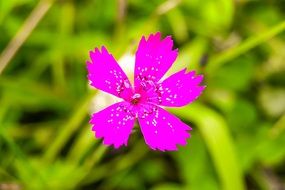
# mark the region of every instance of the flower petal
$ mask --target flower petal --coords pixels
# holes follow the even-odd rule
[[[132,91],[132,87],[131,84],[126,75],[120,67],[117,62],[112,55],[108,53],[107,49],[103,46],[102,45],[101,51],[97,48],[96,47],[95,51],[90,51],[90,55],[91,61],[87,61],[88,78],[91,82],[91,85],[94,87],[109,93],[121,98],[126,98],[130,95]]]
[[[139,122],[145,141],[150,147],[150,148],[155,150],[158,149],[162,151],[168,150],[169,151],[177,150],[176,144],[186,145],[187,141],[185,140],[191,135],[187,131],[192,129],[180,120],[180,119],[169,113],[165,110],[159,107],[156,107],[155,111],[143,118],[139,118]]]
[[[168,36],[161,40],[161,35],[159,32],[155,34],[151,34],[147,40],[143,36],[140,41],[138,49],[136,53],[135,67],[135,86],[140,85],[136,81],[139,78],[147,78],[153,80],[154,82],[159,81],[168,70],[171,66],[175,60],[178,54],[178,49],[172,50],[173,42],[170,36]]]
[[[92,129],[95,133],[96,138],[104,138],[103,143],[106,145],[114,145],[115,148],[119,148],[122,144],[127,145],[128,138],[134,125],[135,119],[128,111],[125,111],[124,106],[125,102],[120,102],[110,106],[103,110],[92,115],[90,122],[93,126]]]
[[[160,84],[159,85],[159,89],[161,96],[161,100],[160,105],[172,107],[180,107],[186,105],[190,103],[199,97],[204,89],[205,89],[205,86],[199,86],[199,85],[203,79],[203,75],[199,75],[195,76],[195,71],[191,71],[187,73],[186,74],[186,69],[184,69],[172,75],[166,79]]]

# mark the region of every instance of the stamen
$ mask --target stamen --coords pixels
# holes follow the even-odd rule
[[[135,93],[131,98],[131,103],[134,105],[138,104],[140,100],[141,96],[139,93]]]

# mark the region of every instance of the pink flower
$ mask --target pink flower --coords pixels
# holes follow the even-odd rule
[[[107,49],[103,45],[100,51],[97,47],[94,51],[90,51],[90,55],[91,61],[87,61],[88,78],[92,86],[118,97],[123,101],[114,104],[92,115],[90,122],[93,126],[92,130],[94,131],[97,138],[103,138],[104,145],[113,145],[118,149],[122,144],[126,145],[136,119],[138,119],[146,144],[152,149],[158,149],[162,151],[169,150],[177,150],[177,145],[186,145],[187,141],[190,136],[188,131],[192,129],[175,116],[160,107],[160,106],[179,107],[189,104],[199,96],[205,87],[199,85],[204,77],[201,75],[195,76],[195,71],[188,72],[184,69],[161,81],[162,78],[174,62],[178,54],[178,49],[172,50],[173,42],[170,35],[161,40],[161,33],[151,34],[147,40],[143,36],[140,41],[138,49],[136,53],[134,77],[134,88],[129,80],[112,55],[108,53]]]

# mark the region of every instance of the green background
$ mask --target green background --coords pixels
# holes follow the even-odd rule
[[[285,189],[285,56],[285,0],[167,0],[57,0],[0,0],[0,169],[0,189],[89,189],[184,190],[221,190],[268,189],[277,190]],[[160,30],[163,36],[170,35],[174,38],[175,47],[179,48],[179,56],[173,67],[172,71],[186,67],[204,75],[207,87],[202,96],[194,103],[184,107],[169,110],[193,127],[192,136],[185,147],[179,147],[179,151],[173,152],[152,151],[145,144],[138,128],[129,139],[128,146],[117,150],[102,145],[101,140],[95,139],[88,123],[92,98],[96,95],[96,91],[88,88],[85,63],[88,58],[88,52],[95,47],[105,45],[118,60],[128,52],[134,53],[140,37]]]

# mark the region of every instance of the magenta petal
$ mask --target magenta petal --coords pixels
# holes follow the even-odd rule
[[[157,149],[163,151],[170,151],[177,150],[177,144],[182,145],[187,145],[187,138],[191,137],[187,130],[191,130],[191,128],[180,120],[180,119],[169,113],[165,110],[159,107],[155,107],[158,108],[151,114],[144,118],[139,118],[139,122],[145,141],[151,148],[155,150]]]
[[[161,104],[160,105],[172,107],[178,107],[186,105],[190,103],[196,99],[200,96],[205,87],[206,86],[199,86],[199,85],[203,79],[202,75],[195,76],[195,71],[192,71],[187,73],[185,68],[182,70],[172,75],[163,81],[160,85],[161,100]]]
[[[132,87],[126,75],[120,67],[112,55],[108,53],[107,49],[103,46],[100,51],[97,47],[94,51],[90,51],[90,55],[91,61],[87,61],[88,78],[90,81],[92,86],[99,89],[114,95],[125,99],[130,95],[132,91]]]
[[[178,49],[172,50],[173,42],[170,36],[168,36],[161,40],[161,35],[159,32],[155,34],[151,34],[147,40],[143,36],[140,41],[138,49],[136,53],[135,68],[135,86],[137,86],[137,78],[139,77],[141,78],[146,77],[151,80],[155,82],[155,81],[159,81],[162,77],[168,70],[171,66],[175,60],[178,54]]]
[[[106,145],[114,145],[115,148],[119,148],[122,144],[127,145],[128,138],[134,125],[135,119],[134,117],[124,110],[124,106],[125,102],[121,102],[112,105],[103,110],[92,115],[90,122],[93,126],[92,130],[95,132],[95,136],[98,138],[103,138],[103,143]]]

